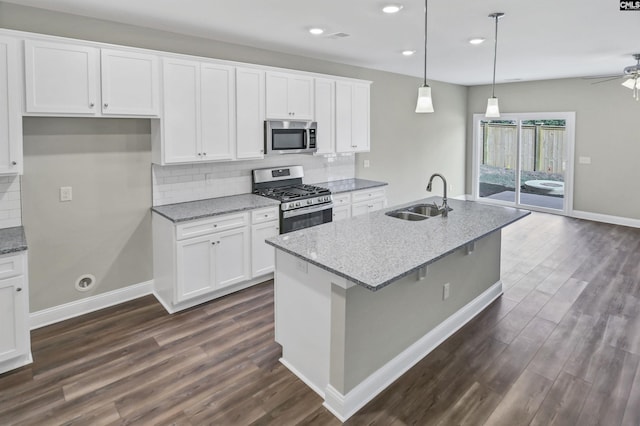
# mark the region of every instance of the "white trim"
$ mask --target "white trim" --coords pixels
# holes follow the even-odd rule
[[[571,217],[588,220],[631,227],[640,228],[640,220],[636,219],[629,218],[602,214],[583,211],[573,210]]]
[[[39,311],[30,314],[30,328],[32,330],[102,309],[144,296],[152,294],[153,284],[153,280],[133,285],[120,289],[82,299]]]
[[[325,391],[325,401],[323,405],[341,421],[344,422],[428,354],[502,295],[502,282],[498,281],[484,292],[437,326],[405,350],[368,377],[344,396],[329,383]],[[302,376],[285,364],[291,370],[306,383],[311,386]]]

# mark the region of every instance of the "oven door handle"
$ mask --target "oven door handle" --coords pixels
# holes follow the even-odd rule
[[[298,216],[306,214],[313,213],[329,209],[333,207],[333,203],[328,203],[317,206],[311,206],[283,212],[282,214],[283,218],[289,218]]]

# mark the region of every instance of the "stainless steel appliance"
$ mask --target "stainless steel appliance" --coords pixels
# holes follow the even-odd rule
[[[298,121],[294,120],[280,121],[270,120],[265,122],[265,153],[268,155],[278,154],[299,153],[313,153],[317,151],[316,138],[317,123],[310,121]]]
[[[302,179],[304,175],[302,166],[284,166],[286,167],[253,170],[253,193],[281,201],[280,216],[280,233],[285,233],[332,221],[332,201],[331,192],[326,188],[303,184]]]

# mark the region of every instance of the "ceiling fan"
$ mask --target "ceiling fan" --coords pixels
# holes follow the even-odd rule
[[[604,78],[603,80],[592,83],[593,84],[597,84],[602,83],[620,78],[627,78],[622,84],[623,86],[633,90],[633,96],[637,101],[640,100],[640,53],[632,55],[637,62],[636,65],[633,65],[625,67],[622,75],[613,76],[609,76],[589,77],[592,78]]]

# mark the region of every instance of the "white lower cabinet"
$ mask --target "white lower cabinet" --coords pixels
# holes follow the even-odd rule
[[[278,207],[271,207],[250,212],[236,213],[176,224],[157,214],[153,215],[154,277],[155,295],[170,313],[222,296],[268,279],[274,270],[274,249],[263,241],[279,233],[278,218]]]
[[[376,187],[371,189],[335,194],[332,197],[334,206],[333,211],[333,221],[337,221],[383,209],[386,205],[386,195],[385,188]]]
[[[32,362],[30,347],[30,339],[28,297],[27,258],[27,251],[0,256],[0,374]]]

